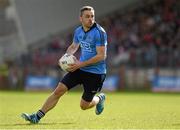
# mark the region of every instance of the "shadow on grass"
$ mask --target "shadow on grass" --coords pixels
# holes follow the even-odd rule
[[[175,123],[177,124],[171,124],[174,126],[180,126],[180,123]]]
[[[40,123],[36,124],[24,123],[8,124],[0,124],[0,128],[2,126],[30,126],[33,125],[31,126],[36,125],[61,125],[59,124],[63,125],[61,124],[66,125],[76,124],[72,122],[62,122],[60,123]]]

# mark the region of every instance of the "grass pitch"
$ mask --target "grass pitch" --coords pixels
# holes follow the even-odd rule
[[[37,93],[29,92],[0,92],[0,129],[50,129],[180,129],[180,94],[164,94],[142,93],[129,93],[125,92],[115,93],[106,93],[107,96],[105,104],[105,109],[102,115],[95,115],[94,108],[84,111],[80,109],[79,104],[81,96],[81,92],[70,92],[63,96],[60,100],[56,107],[51,111],[43,118],[39,124],[34,125],[24,121],[20,116],[22,112],[32,113],[37,111],[41,106],[50,93],[46,93],[36,92]]]

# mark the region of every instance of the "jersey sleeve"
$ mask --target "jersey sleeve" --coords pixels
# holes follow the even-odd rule
[[[99,30],[96,35],[96,46],[103,46],[107,45],[107,36],[106,32]]]
[[[77,32],[77,28],[74,33],[73,42],[76,44],[80,43],[79,42],[77,34],[79,34]]]

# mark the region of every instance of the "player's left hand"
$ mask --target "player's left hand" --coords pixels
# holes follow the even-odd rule
[[[77,61],[73,64],[68,64],[69,68],[68,69],[69,72],[73,72],[78,69],[81,68],[81,63],[83,62]]]

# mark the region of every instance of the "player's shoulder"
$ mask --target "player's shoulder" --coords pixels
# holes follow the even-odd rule
[[[96,23],[96,27],[98,31],[105,33],[106,33],[105,29],[103,27]]]
[[[82,26],[81,25],[79,26],[75,29],[76,34],[77,33],[79,32],[82,31]]]

